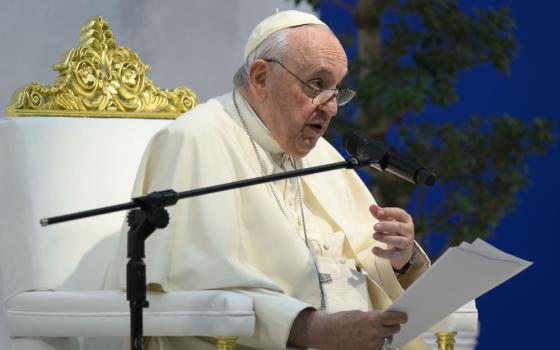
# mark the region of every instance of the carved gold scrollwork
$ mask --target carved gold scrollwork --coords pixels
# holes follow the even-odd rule
[[[82,26],[80,36],[80,45],[64,54],[59,63],[52,66],[59,75],[52,85],[47,86],[34,82],[19,89],[13,94],[11,102],[6,108],[7,114],[13,116],[42,115],[112,117],[117,116],[144,118],[161,118],[172,119],[194,107],[198,101],[194,92],[186,87],[179,87],[173,90],[162,89],[156,85],[145,75],[151,68],[142,62],[134,51],[129,48],[117,46],[107,22],[97,15]]]

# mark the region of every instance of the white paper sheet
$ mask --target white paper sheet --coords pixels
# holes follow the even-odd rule
[[[450,248],[391,305],[387,310],[400,311],[408,313],[408,321],[393,338],[390,348],[396,349],[404,345],[465,304],[497,286],[531,265],[532,263],[506,253],[494,247],[481,239],[477,239],[471,244],[463,242],[459,247]]]

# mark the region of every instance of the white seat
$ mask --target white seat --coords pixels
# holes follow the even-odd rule
[[[128,304],[125,293],[118,291],[81,291],[77,292],[67,291],[36,291],[20,293],[8,299],[5,304],[8,333],[13,337],[125,336],[130,330]],[[220,291],[189,291],[187,292],[149,293],[148,298],[150,305],[144,312],[144,336],[249,336],[253,334],[254,316],[252,300],[242,294]]]
[[[150,120],[99,118],[28,117],[22,118],[0,118],[0,214],[0,273],[7,334],[12,340],[12,349],[85,349],[84,342],[69,338],[79,336],[116,336],[125,337],[129,335],[129,315],[126,294],[121,291],[102,291],[104,275],[114,251],[125,213],[121,212],[44,227],[38,225],[41,218],[109,205],[128,202],[139,162],[149,138],[169,120]],[[150,308],[144,309],[144,335],[248,336],[253,333],[255,320],[252,299],[238,293],[223,291],[193,291],[163,294],[149,293]],[[102,341],[90,347],[107,349],[107,343]],[[120,348],[120,343],[115,343],[114,348]]]
[[[455,350],[470,350],[475,349],[477,343],[478,333],[478,312],[475,301],[473,300],[460,308],[435,325],[431,327],[429,331],[424,333],[423,336],[424,340],[429,344],[434,344],[433,348],[437,350],[435,333],[445,333],[456,332],[455,341]]]

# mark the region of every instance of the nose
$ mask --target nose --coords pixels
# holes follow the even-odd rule
[[[337,113],[338,107],[336,97],[334,94],[329,100],[322,104],[318,106],[319,109],[323,111],[326,115],[330,117],[334,117]]]

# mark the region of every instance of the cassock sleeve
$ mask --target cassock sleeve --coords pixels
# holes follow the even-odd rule
[[[286,349],[291,327],[296,317],[303,309],[314,308],[310,305],[280,293],[264,289],[240,289],[234,291],[247,295],[253,299],[256,316],[255,334],[252,337],[239,339],[239,343],[245,345],[258,348],[273,349]]]

